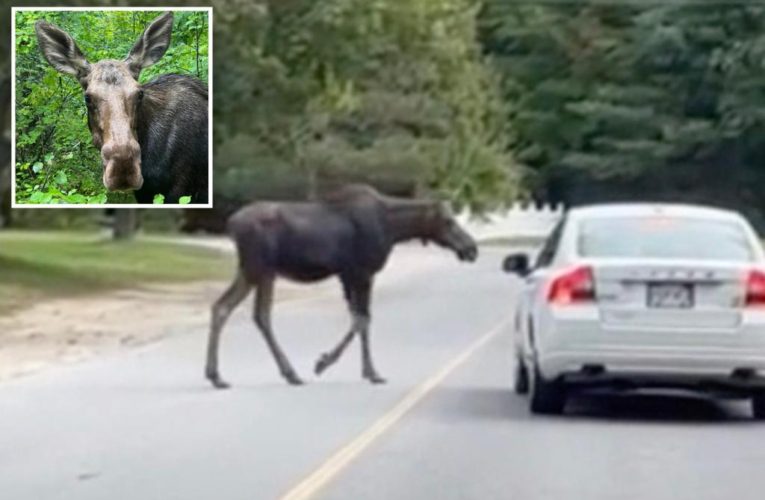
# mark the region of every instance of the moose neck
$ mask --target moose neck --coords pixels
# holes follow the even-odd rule
[[[433,213],[433,202],[422,201],[396,200],[386,202],[386,214],[390,233],[392,240],[396,243],[418,238],[427,239],[430,233],[429,228],[429,222]]]
[[[163,94],[150,87],[144,87],[145,91],[143,101],[139,107],[137,119],[137,139],[143,150],[146,145],[148,140],[148,136],[151,124],[155,122],[156,115],[162,104]]]

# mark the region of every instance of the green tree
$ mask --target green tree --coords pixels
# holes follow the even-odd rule
[[[481,16],[481,39],[496,68],[503,73],[503,95],[510,104],[508,118],[514,124],[513,152],[525,168],[525,184],[536,196],[575,203],[614,199],[663,199],[720,204],[744,210],[759,221],[764,205],[754,188],[765,180],[765,170],[759,163],[764,144],[762,137],[765,74],[759,54],[764,50],[765,10],[762,5],[674,2],[663,4],[605,4],[591,1],[572,4],[523,5],[489,0]]]
[[[311,197],[321,186],[351,181],[367,181],[390,191],[412,194],[426,189],[442,192],[454,200],[479,209],[506,199],[514,188],[513,165],[505,150],[505,133],[496,78],[484,63],[475,35],[476,3],[463,0],[327,0],[228,2],[219,9],[216,50],[216,123],[218,143],[245,145],[249,154],[237,158],[224,146],[216,164],[216,192],[230,196]]]
[[[303,198],[321,188],[347,181],[366,181],[400,195],[432,190],[479,210],[507,201],[515,192],[517,172],[506,145],[509,135],[495,71],[487,65],[476,37],[476,17],[480,3],[473,0],[329,0],[321,3],[302,0],[225,0],[215,4],[215,48],[214,133],[216,147],[215,178],[216,205],[227,198]],[[150,1],[136,0],[132,5],[150,5]],[[170,0],[167,5],[188,3]]]

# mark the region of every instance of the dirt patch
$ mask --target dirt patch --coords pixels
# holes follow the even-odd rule
[[[167,285],[157,285],[61,299],[49,299],[0,318],[0,381],[36,372],[57,364],[78,362],[103,354],[155,342],[167,336],[171,326],[174,331],[206,332],[209,324],[210,307],[230,282],[206,281]],[[457,265],[453,255],[415,244],[398,246],[385,271],[378,277],[377,286],[384,286],[441,267],[448,262],[453,266]],[[335,297],[340,301],[342,296],[337,280],[332,279],[318,283],[302,285],[279,279],[276,284],[276,300],[280,302],[313,297]],[[251,297],[240,307],[251,307]],[[213,240],[211,246],[219,243]]]
[[[36,372],[57,364],[78,362],[100,354],[147,344],[163,338],[170,323],[175,327],[188,327],[197,331],[207,328],[211,305],[227,286],[227,282],[200,282],[171,285],[156,285],[140,289],[123,290],[92,296],[44,301],[0,319],[0,381]],[[285,285],[279,283],[276,290],[276,301],[287,301],[323,293],[328,289],[324,286],[310,288]]]

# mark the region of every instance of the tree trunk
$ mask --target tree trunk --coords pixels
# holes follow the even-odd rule
[[[134,237],[137,227],[137,210],[133,209],[116,209],[115,211],[113,227],[113,239],[120,241],[129,240]]]
[[[10,132],[10,117],[11,83],[10,76],[4,77],[0,75],[0,133],[0,175],[0,228],[10,225],[11,219],[11,167],[10,163],[11,155]]]
[[[306,194],[307,200],[312,201],[316,200],[318,197],[318,184],[317,173],[315,168],[309,168],[307,172],[307,190]]]
[[[10,142],[4,138],[0,138],[0,228],[8,226],[11,221],[11,187],[10,148]]]
[[[0,187],[0,229],[7,227],[11,224],[12,220],[11,209],[10,191]],[[0,176],[9,175],[11,171],[4,172],[3,173],[0,168]]]

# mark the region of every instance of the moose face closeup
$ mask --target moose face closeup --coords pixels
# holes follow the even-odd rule
[[[94,144],[101,152],[104,186],[111,191],[139,190],[143,184],[141,168],[141,148],[138,141],[137,130],[144,92],[138,80],[142,70],[160,60],[170,45],[173,17],[170,11],[155,19],[145,30],[124,60],[104,60],[94,63],[89,62],[70,35],[56,26],[43,20],[36,22],[35,29],[40,48],[45,58],[57,71],[76,77],[83,90],[89,126]]]
[[[477,245],[471,236],[456,222],[450,209],[444,204],[439,204],[431,221],[431,229],[432,227],[431,239],[437,244],[443,247],[451,249],[461,261],[473,262],[477,259],[478,255]]]

